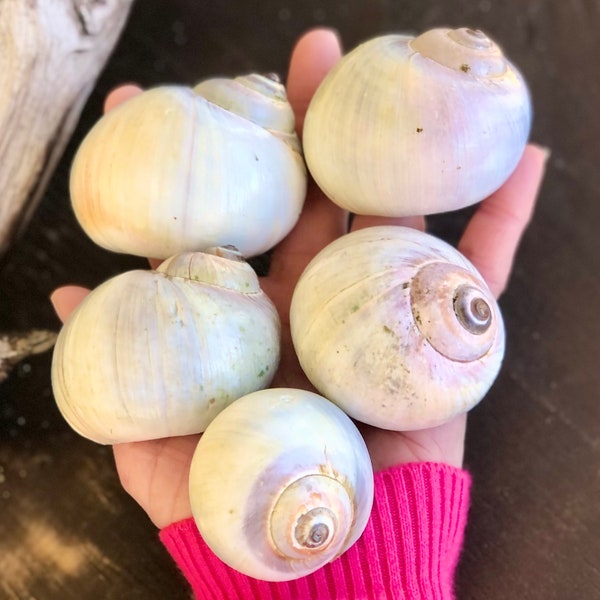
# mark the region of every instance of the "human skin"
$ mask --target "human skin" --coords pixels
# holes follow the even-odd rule
[[[282,354],[280,366],[271,386],[313,389],[301,369],[293,349],[289,328],[289,306],[295,283],[312,257],[325,246],[347,232],[375,225],[404,225],[425,229],[424,217],[392,218],[357,216],[350,222],[348,213],[328,200],[311,180],[302,214],[295,228],[274,250],[268,275],[261,278],[261,286],[277,306],[282,325]],[[498,298],[507,284],[520,239],[530,220],[541,183],[548,154],[546,149],[530,144],[526,148],[517,168],[502,188],[480,203],[464,230],[457,247],[478,269]],[[141,506],[158,528],[192,516],[188,493],[188,477],[191,459],[200,435],[192,435],[165,439],[114,445],[114,457],[122,485]],[[364,425],[360,426],[376,470],[407,462],[442,462],[458,467],[462,466],[466,420],[465,414],[435,428],[406,432],[387,431]],[[335,32],[318,28],[302,36],[293,50],[288,74],[287,93],[295,112],[297,129],[301,133],[305,113],[312,95],[326,74],[341,56],[341,47]],[[59,317],[64,320],[90,291],[76,286],[66,286],[55,291],[51,299]],[[141,91],[136,85],[126,85],[115,90],[106,98],[105,111]]]

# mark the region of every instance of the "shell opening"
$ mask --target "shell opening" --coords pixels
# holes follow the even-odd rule
[[[481,295],[480,291],[476,288],[466,285],[458,288],[453,301],[454,311],[459,322],[468,332],[476,335],[480,335],[486,332],[492,324],[492,310],[488,303]]]

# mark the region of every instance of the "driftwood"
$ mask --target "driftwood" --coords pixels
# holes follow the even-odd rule
[[[78,120],[84,105],[126,22],[133,0],[0,0],[0,260],[17,237],[23,232],[42,196]],[[56,336],[51,332],[36,330],[19,334],[0,334],[0,381],[6,378],[11,368],[29,355],[45,351],[51,347]]]
[[[33,330],[25,334],[0,334],[0,383],[6,378],[14,366],[29,356],[47,351],[53,346],[57,336],[55,332],[43,330]]]
[[[123,28],[133,0],[0,0],[0,258],[24,229],[39,201],[79,118],[82,109]]]

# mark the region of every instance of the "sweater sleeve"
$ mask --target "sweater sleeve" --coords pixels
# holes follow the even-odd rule
[[[397,466],[375,474],[375,500],[370,520],[361,538],[343,555],[312,574],[290,582],[263,582],[241,574],[222,563],[205,544],[191,518],[170,525],[160,532],[161,540],[191,585],[197,600],[441,600],[454,599],[453,586],[454,573],[461,550],[469,503],[470,477],[466,471],[436,463],[411,463]]]

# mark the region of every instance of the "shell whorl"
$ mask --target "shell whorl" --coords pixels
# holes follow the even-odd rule
[[[466,73],[480,77],[494,78],[505,75],[508,69],[508,64],[500,47],[490,38],[480,30],[468,28],[450,29],[440,29],[428,30],[409,42],[410,47],[421,55],[455,71]]]
[[[162,262],[156,271],[170,277],[175,277],[237,291],[248,294],[261,292],[258,278],[254,270],[237,250],[232,247],[216,247],[208,248],[202,252],[190,252],[176,255]]]
[[[337,556],[349,535],[344,525],[353,521],[354,509],[346,487],[335,478],[324,474],[310,474],[295,481],[285,489],[277,500],[272,510],[270,527],[274,547],[286,557],[302,559],[308,558],[312,555],[326,551],[333,556]]]
[[[276,74],[250,74],[231,79],[225,78],[212,78],[199,83],[193,88],[194,92],[212,103],[238,115],[262,127],[292,146],[296,151],[300,152],[300,146],[295,133],[295,118],[293,110],[288,100],[285,88]]]
[[[496,322],[499,318],[493,296],[483,281],[467,270],[454,264],[445,262],[434,262],[424,265],[413,277],[410,288],[410,304],[414,321],[418,329],[436,351],[451,360],[464,362],[476,360],[485,356],[492,346],[497,336]]]

